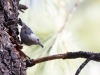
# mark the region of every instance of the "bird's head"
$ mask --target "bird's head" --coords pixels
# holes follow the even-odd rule
[[[41,46],[43,48],[44,47],[41,43],[39,39],[37,38],[36,40],[37,44]]]

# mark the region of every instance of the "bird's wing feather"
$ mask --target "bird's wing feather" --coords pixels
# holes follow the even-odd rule
[[[28,34],[32,34],[30,33],[34,34],[32,30],[29,28],[27,29],[25,29],[25,33]]]

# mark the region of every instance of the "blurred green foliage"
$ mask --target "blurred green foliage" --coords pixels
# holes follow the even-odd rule
[[[28,9],[24,12],[26,13],[20,13],[20,16],[23,21],[34,31],[34,33],[40,37],[42,44],[43,42],[44,48],[42,49],[41,47],[37,46],[34,45],[30,47],[24,46],[24,47],[23,51],[29,56],[34,59],[35,58],[43,57],[44,56],[56,54],[61,53],[71,52],[78,51],[88,51],[99,52],[100,48],[100,7],[100,0],[83,0],[82,4],[79,6],[73,15],[71,19],[68,23],[68,24],[60,34],[57,34],[60,28],[61,28],[65,21],[68,15],[68,13],[72,8],[77,1],[78,0],[21,0],[21,3],[27,5],[28,7]],[[81,64],[84,60],[82,59],[77,59],[75,60],[69,59],[65,60],[55,60],[42,63],[36,65],[30,68],[28,68],[27,73],[27,75],[74,75],[76,71]],[[81,75],[98,75],[100,74],[99,70],[100,70],[99,64],[95,62],[92,61],[84,68],[80,74]],[[96,72],[93,71],[96,70]]]

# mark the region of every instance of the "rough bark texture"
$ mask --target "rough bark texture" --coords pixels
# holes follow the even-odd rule
[[[26,64],[23,60],[19,52],[21,49],[20,42],[18,36],[19,32],[18,31],[17,19],[18,21],[18,10],[19,0],[0,0],[0,75],[26,75]]]

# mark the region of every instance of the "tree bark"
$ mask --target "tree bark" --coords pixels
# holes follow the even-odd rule
[[[20,42],[18,36],[19,33],[18,28],[17,22],[18,20],[18,14],[19,14],[18,12],[19,0],[0,0],[0,75],[26,75],[26,63],[24,62],[22,57],[19,51],[21,50],[21,47]]]

